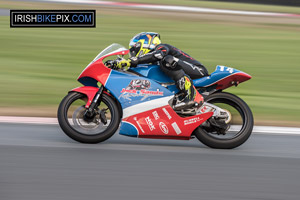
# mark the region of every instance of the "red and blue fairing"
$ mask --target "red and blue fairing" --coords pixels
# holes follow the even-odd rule
[[[172,109],[169,102],[177,91],[173,81],[161,71],[157,65],[144,65],[131,69],[133,73],[123,72],[111,69],[104,65],[103,59],[109,56],[116,55],[125,55],[130,52],[121,46],[115,44],[110,46],[103,51],[83,70],[78,79],[84,86],[72,90],[86,95],[88,100],[85,106],[88,109],[95,95],[99,89],[97,83],[101,83],[106,89],[108,94],[113,96],[119,103],[123,110],[123,114],[122,123],[120,129],[120,134],[129,136],[149,138],[190,139],[192,132],[205,121],[212,116],[212,112],[205,113],[189,117],[182,118]],[[251,78],[251,76],[243,72],[222,66],[218,66],[216,71],[209,76],[199,79],[193,80],[196,87],[209,87],[213,85],[218,89],[223,89],[242,82]]]
[[[202,123],[212,116],[211,112],[201,114],[195,116],[182,118],[172,109],[168,102],[169,98],[158,98],[159,103],[157,107],[153,106],[151,110],[145,109],[149,105],[141,103],[125,108],[125,113],[120,131],[121,135],[125,133],[129,136],[148,138],[179,139],[189,139],[193,131]],[[235,69],[223,66],[217,66],[215,71],[209,76],[193,80],[194,84],[197,88],[208,88],[212,86],[217,90],[222,90],[245,81],[251,78],[251,76],[245,73]],[[145,77],[150,78],[156,82],[162,84],[168,84],[167,89],[171,92],[176,93],[177,89],[174,84],[172,86],[173,81],[162,72],[157,65],[143,65],[136,68],[130,69]],[[150,103],[154,103],[158,101],[153,101]],[[166,106],[158,106],[163,104]]]
[[[123,109],[123,115],[122,124],[120,130],[120,134],[134,137],[176,139],[189,139],[194,129],[209,118],[213,113],[207,113],[200,115],[186,118],[182,118],[173,110],[169,104],[169,101],[173,98],[174,94],[169,90],[153,80],[112,70],[109,78],[106,83],[106,87],[109,88],[110,93],[118,99]]]

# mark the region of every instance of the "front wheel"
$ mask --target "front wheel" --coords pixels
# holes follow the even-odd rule
[[[62,100],[58,109],[58,121],[60,126],[67,136],[75,140],[82,143],[97,143],[102,142],[106,140],[112,136],[117,130],[119,126],[120,122],[120,113],[116,104],[112,98],[106,94],[102,94],[101,104],[95,109],[95,114],[92,118],[88,118],[84,115],[86,110],[85,105],[88,98],[83,94],[75,92],[71,92]]]
[[[222,109],[226,112],[228,116],[223,122],[227,129],[222,131],[218,128],[214,127],[214,122],[220,119],[216,119],[213,117],[206,122],[202,125],[197,128],[194,132],[195,137],[204,144],[212,148],[223,149],[230,149],[238,147],[242,144],[248,139],[252,132],[254,122],[252,112],[248,106],[243,100],[238,97],[234,95],[229,93],[219,92],[220,93],[215,93],[207,97],[206,102],[217,106]]]

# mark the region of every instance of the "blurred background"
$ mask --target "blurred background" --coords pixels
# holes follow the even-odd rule
[[[159,4],[224,9],[257,11],[283,13],[290,13],[290,15],[283,16],[239,15],[199,12],[173,11],[150,9],[138,9],[130,7],[94,4],[71,4],[43,1],[16,1],[0,0],[0,115],[55,117],[58,105],[61,100],[69,90],[80,85],[76,80],[78,76],[85,67],[99,52],[112,43],[119,43],[127,47],[130,39],[137,33],[145,31],[151,31],[160,33],[162,42],[171,44],[185,51],[205,65],[211,74],[215,69],[215,65],[223,65],[238,69],[252,75],[252,79],[238,86],[226,90],[243,98],[249,105],[253,112],[256,125],[300,126],[300,12],[299,1],[270,0],[260,1],[225,1],[167,0],[163,1],[152,0],[151,4]],[[9,28],[9,9],[93,9],[97,10],[96,28]],[[120,2],[143,3],[151,3],[142,0],[117,0]]]

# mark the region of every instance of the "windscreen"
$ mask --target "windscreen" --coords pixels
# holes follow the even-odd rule
[[[112,44],[106,48],[96,56],[94,60],[91,62],[93,62],[106,55],[113,53],[122,51],[127,50],[124,46],[123,46],[119,44],[116,43]]]

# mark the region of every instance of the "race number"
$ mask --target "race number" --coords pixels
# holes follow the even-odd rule
[[[233,73],[234,69],[229,67],[223,66],[219,66],[221,72],[222,71],[228,71],[229,73]]]

